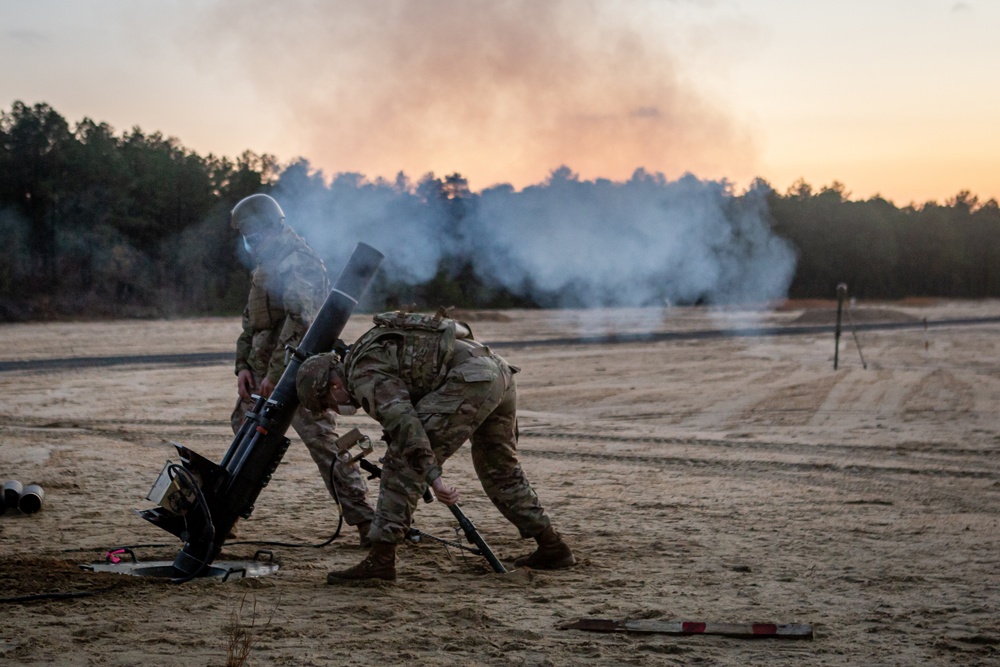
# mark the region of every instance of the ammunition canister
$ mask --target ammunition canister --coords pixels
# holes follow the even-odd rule
[[[18,504],[18,509],[25,514],[33,514],[37,512],[41,509],[45,493],[42,487],[37,484],[31,484],[23,488]]]
[[[14,508],[18,507],[18,503],[23,490],[22,484],[16,480],[9,480],[3,484],[3,497],[5,508]]]

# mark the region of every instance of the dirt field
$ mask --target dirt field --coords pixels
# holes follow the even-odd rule
[[[1000,665],[1000,323],[860,332],[865,369],[849,329],[840,341],[839,370],[834,371],[831,334],[678,340],[610,345],[516,345],[517,341],[617,333],[779,326],[803,320],[832,322],[832,303],[826,309],[711,313],[703,309],[468,314],[476,334],[519,367],[521,461],[556,524],[572,543],[581,563],[570,571],[492,573],[482,559],[427,541],[401,549],[396,585],[326,586],[325,573],[361,560],[354,534],[323,548],[268,547],[282,567],[274,576],[245,579],[202,579],[178,586],[163,580],[83,571],[113,547],[134,546],[140,561],[173,560],[181,543],[130,512],[150,507],[146,494],[177,441],[218,462],[230,444],[228,417],[236,396],[231,364],[29,368],[0,372],[0,481],[38,482],[47,491],[41,513],[0,515],[0,661],[11,665],[226,665],[229,640],[244,635],[252,641],[247,664],[266,665]],[[0,326],[0,361],[231,351],[240,325],[234,318],[169,321]],[[241,522],[239,539],[319,544],[335,531],[338,516],[304,447],[294,441],[251,519]],[[808,641],[583,632],[558,627],[577,618],[641,619],[812,624],[816,636]],[[464,449],[445,466],[446,478],[461,489],[463,506],[501,557],[508,561],[530,550],[485,498]],[[930,302],[917,305],[883,305],[881,318],[916,321],[1000,316],[999,302]],[[451,538],[455,522],[441,505],[420,507],[417,527]],[[376,423],[355,415],[341,421],[377,437]],[[225,558],[251,558],[256,545],[226,547]],[[366,328],[366,317],[354,317],[344,337],[350,340]]]

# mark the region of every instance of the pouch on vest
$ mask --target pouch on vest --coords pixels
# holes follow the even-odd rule
[[[248,302],[248,308],[249,324],[254,331],[269,330],[275,322],[272,319],[268,295],[265,289],[255,281],[251,285]]]

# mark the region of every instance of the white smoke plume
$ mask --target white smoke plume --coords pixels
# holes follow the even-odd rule
[[[357,174],[339,174],[326,186],[322,173],[312,172],[307,162],[301,161],[285,170],[272,194],[283,208],[287,223],[307,240],[312,247],[326,260],[332,280],[347,260],[357,242],[365,242],[387,254],[384,269],[393,280],[405,284],[419,284],[433,277],[449,243],[443,232],[446,217],[439,203],[422,199],[409,182],[403,176],[392,183],[380,180],[372,182]]]
[[[384,271],[393,280],[417,285],[433,277],[444,257],[468,258],[481,280],[549,306],[660,305],[671,303],[730,303],[783,297],[791,278],[795,258],[789,247],[770,232],[763,192],[735,195],[723,179],[752,176],[755,151],[747,130],[713,103],[710,95],[685,76],[681,52],[690,57],[692,43],[713,34],[730,46],[739,30],[713,30],[715,0],[349,0],[309,1],[216,0],[192,24],[199,27],[186,36],[193,56],[234,68],[254,81],[264,107],[282,110],[288,135],[297,139],[309,161],[299,160],[284,172],[274,193],[294,227],[323,255],[334,275],[359,240],[387,253]],[[476,192],[453,200],[428,195],[426,174],[455,172],[468,178]],[[684,28],[700,21],[697,40]],[[394,175],[402,172],[421,178],[416,183]],[[320,170],[337,175],[329,183]]]
[[[662,175],[639,171],[627,182],[581,181],[565,168],[556,171],[544,184],[516,193],[502,187],[484,192],[468,232],[478,242],[470,245],[482,274],[515,292],[529,284],[536,295],[557,294],[561,305],[598,306],[617,305],[636,306],[702,302],[720,304],[765,300],[784,296],[792,276],[794,256],[787,244],[770,233],[762,192],[735,197],[726,183],[702,181],[690,175],[671,182]]]
[[[331,273],[344,263],[357,241],[367,242],[387,254],[384,270],[392,281],[415,284],[431,279],[444,257],[468,258],[481,280],[550,307],[642,306],[689,303],[728,304],[764,301],[784,297],[792,278],[796,257],[788,243],[771,233],[764,190],[756,189],[737,196],[728,184],[685,176],[675,181],[639,170],[628,181],[582,180],[565,167],[555,171],[545,182],[517,191],[506,185],[452,199],[431,197],[401,176],[395,182],[369,181],[357,175],[339,175],[327,187],[321,173],[310,172],[307,163],[299,163],[284,172],[273,194],[286,211],[288,223],[328,260]]]

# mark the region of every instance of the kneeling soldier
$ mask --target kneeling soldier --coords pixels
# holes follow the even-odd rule
[[[573,553],[549,521],[516,456],[516,390],[513,376],[517,369],[473,339],[468,326],[445,317],[395,312],[374,316],[375,326],[361,336],[342,359],[333,353],[315,356],[304,362],[296,378],[299,401],[309,410],[358,406],[380,423],[390,440],[383,464],[379,497],[369,535],[373,545],[367,557],[353,568],[329,573],[327,583],[364,579],[395,580],[395,551],[409,529],[415,507],[429,484],[437,500],[449,505],[458,502],[458,491],[443,481],[441,465],[469,439],[474,467],[488,497],[524,538],[533,537],[539,546],[532,554],[517,559],[514,565],[545,569],[566,568],[576,563]]]

